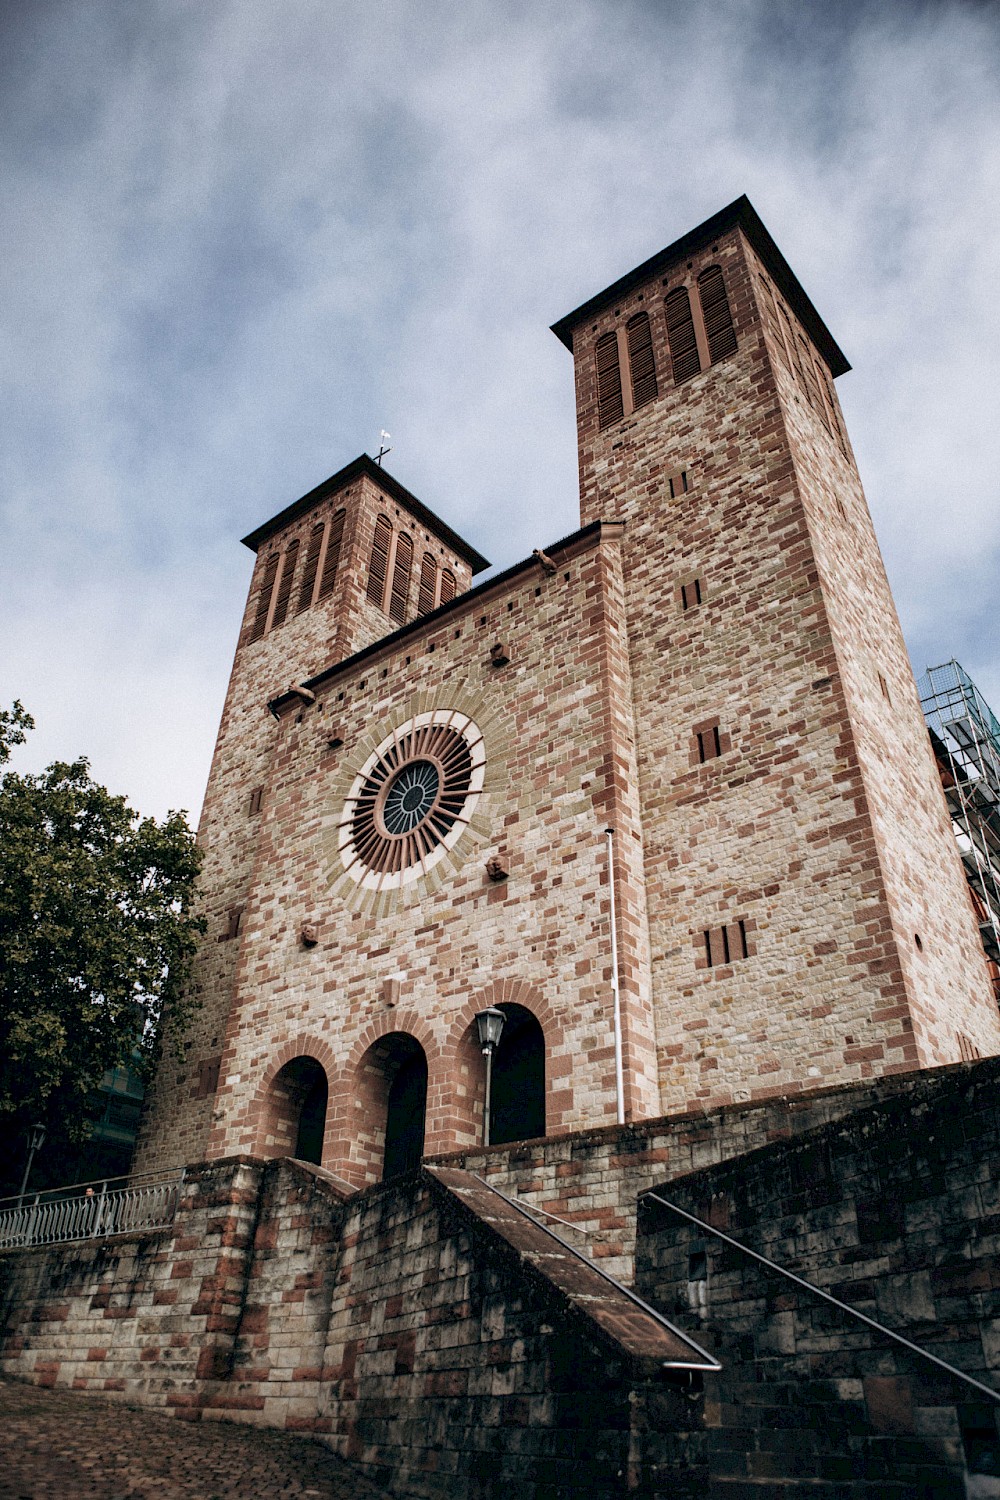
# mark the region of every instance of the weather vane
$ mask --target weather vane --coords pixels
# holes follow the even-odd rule
[[[391,452],[391,448],[385,445],[391,440],[391,434],[384,430],[380,430],[380,447],[378,452],[375,457],[375,462],[381,467],[383,457],[388,453]]]

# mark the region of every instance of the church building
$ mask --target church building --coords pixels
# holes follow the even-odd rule
[[[791,1094],[1000,1053],[1000,1021],[907,655],[834,386],[848,362],[750,203],[742,197],[558,321],[553,330],[574,359],[579,449],[580,529],[477,585],[487,560],[371,458],[361,456],[243,539],[257,557],[202,815],[204,938],[194,974],[200,1001],[184,1056],[168,1045],[149,1105],[137,1165],[144,1170],[243,1154],[315,1161],[355,1189],[482,1140],[486,1078],[475,1017],[493,1007],[505,1018],[492,1066],[492,1141],[508,1142]]]

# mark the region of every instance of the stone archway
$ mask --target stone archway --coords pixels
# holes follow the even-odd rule
[[[329,1088],[326,1070],[316,1058],[303,1052],[280,1064],[269,1080],[264,1093],[258,1130],[258,1153],[267,1157],[290,1156],[321,1166],[323,1159]]]
[[[491,1119],[490,1140],[494,1145],[543,1137],[546,1129],[545,1090],[545,1038],[541,1025],[529,1009],[516,1003],[504,1002],[498,1007],[505,1016],[505,1024],[492,1063]]]
[[[476,1146],[482,1142],[485,1072],[475,1021],[476,1014],[492,1005],[504,1011],[506,1043],[516,1042],[515,1053],[508,1052],[501,1067],[501,1076],[519,1053],[522,1072],[530,1082],[531,1101],[528,1110],[508,1115],[508,1128],[516,1133],[503,1136],[505,1140],[532,1139],[558,1125],[566,1094],[565,1083],[557,1099],[553,1096],[549,1064],[563,1040],[563,1029],[539,990],[524,979],[494,980],[466,1002],[450,1031],[443,1061],[443,1072],[450,1082],[449,1098],[430,1154]],[[503,1038],[494,1059],[494,1079],[504,1042]],[[493,1143],[498,1143],[494,1111]],[[510,1087],[516,1087],[512,1073]],[[506,1084],[501,1081],[501,1097]]]
[[[410,1032],[393,1029],[372,1042],[361,1057],[354,1074],[351,1156],[352,1174],[367,1182],[386,1180],[417,1168],[424,1153],[428,1086],[428,1059],[421,1042]]]

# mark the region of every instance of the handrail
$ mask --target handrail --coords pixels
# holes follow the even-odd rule
[[[184,1169],[179,1165],[174,1167],[144,1172],[107,1175],[101,1178],[85,1180],[38,1189],[33,1189],[25,1193],[16,1193],[0,1199],[0,1212],[25,1200],[41,1197],[43,1201],[53,1201],[60,1195],[78,1195],[85,1192],[87,1188],[114,1190],[126,1187],[143,1187],[157,1182],[177,1179]]]
[[[888,1328],[808,1281],[774,1262],[651,1190],[647,1190],[640,1194],[640,1200],[651,1199],[694,1225],[703,1232],[713,1236],[804,1290],[819,1298],[973,1388],[1000,1405],[1000,1393],[965,1373],[898,1333]]]
[[[697,1370],[719,1372],[722,1368],[718,1361],[698,1344],[692,1337],[669,1321],[660,1311],[644,1301],[630,1288],[619,1281],[588,1256],[567,1242],[547,1225],[539,1222],[531,1217],[532,1206],[523,1204],[505,1193],[490,1182],[473,1172],[470,1176],[494,1193],[562,1247],[568,1253],[584,1263],[595,1273],[613,1286],[629,1300],[687,1345],[700,1357],[701,1362],[696,1364],[677,1361],[663,1361],[663,1368]]]
[[[169,1174],[158,1174],[155,1180],[107,1190],[107,1178],[98,1193],[88,1187],[81,1193],[77,1184],[71,1194],[69,1189],[58,1190],[48,1197],[41,1191],[20,1196],[12,1206],[0,1208],[0,1250],[15,1250],[168,1228],[175,1219],[185,1174],[183,1170]]]

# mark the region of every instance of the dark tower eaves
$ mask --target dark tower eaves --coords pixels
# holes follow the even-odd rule
[[[490,562],[448,526],[367,454],[363,454],[243,538],[243,545],[256,552],[267,539],[305,514],[314,506],[362,476],[368,477],[390,497],[406,508],[415,520],[448,546],[461,558],[469,563],[474,576],[490,566]]]
[[[745,194],[730,204],[552,325],[552,330],[572,353],[573,331],[580,322],[591,318],[610,303],[621,298],[635,287],[649,280],[733,228],[739,228],[753,247],[775,283],[826,361],[834,378],[852,368]]]

